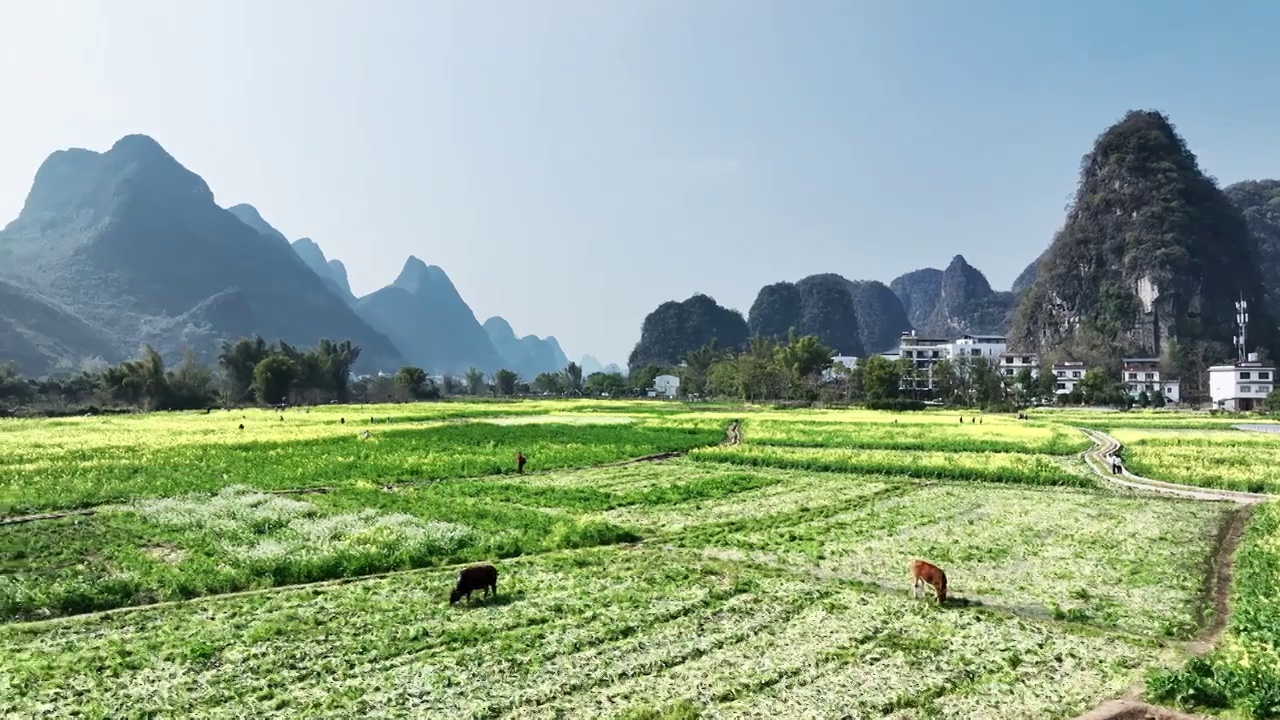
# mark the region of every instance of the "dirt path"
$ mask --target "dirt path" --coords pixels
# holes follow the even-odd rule
[[[1230,595],[1233,572],[1233,560],[1253,508],[1247,504],[1229,511],[1218,533],[1212,558],[1206,595],[1212,608],[1212,616],[1197,639],[1188,648],[1192,656],[1203,655],[1217,644],[1225,630],[1230,614]]]
[[[1084,428],[1076,428],[1084,432],[1096,445],[1084,453],[1084,458],[1091,469],[1105,480],[1115,485],[1132,489],[1203,501],[1233,502],[1243,504],[1250,504],[1275,499],[1272,495],[1198,487],[1166,482],[1135,475],[1122,465],[1120,475],[1110,473],[1111,459],[1119,454],[1124,447],[1116,439],[1100,431]]]
[[[1094,443],[1094,447],[1083,454],[1086,464],[1107,482],[1128,489],[1205,502],[1231,502],[1238,506],[1226,513],[1218,532],[1205,581],[1206,614],[1202,620],[1203,627],[1197,638],[1186,647],[1190,657],[1203,655],[1215,647],[1224,632],[1230,615],[1230,597],[1234,557],[1255,503],[1277,499],[1269,495],[1198,487],[1165,482],[1135,475],[1122,466],[1119,476],[1110,472],[1112,458],[1118,456],[1123,447],[1119,441],[1104,432],[1079,427]],[[1138,681],[1120,699],[1107,702],[1072,720],[1196,720],[1198,716],[1181,713],[1167,708],[1138,702],[1145,689],[1143,681]]]

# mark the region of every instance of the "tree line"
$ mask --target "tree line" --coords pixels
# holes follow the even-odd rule
[[[527,383],[513,370],[500,369],[490,375],[474,367],[460,375],[431,376],[425,369],[407,365],[395,373],[353,378],[351,370],[362,351],[349,341],[323,340],[307,350],[283,342],[269,343],[259,336],[223,343],[212,363],[202,363],[188,348],[175,366],[167,367],[160,353],[149,344],[142,347],[138,357],[112,366],[99,360],[85,361],[76,372],[64,372],[39,379],[23,377],[12,364],[0,363],[0,408],[33,407],[55,413],[114,408],[152,410],[183,410],[252,405],[406,402],[456,396],[512,396],[533,394],[630,396],[641,394],[630,380],[644,381],[644,372],[632,379],[617,373],[594,373],[584,379],[581,367],[573,362],[558,373],[543,373]],[[656,372],[647,375],[650,385]]]
[[[1036,377],[1027,367],[1011,378],[985,358],[944,359],[924,369],[910,360],[873,355],[849,368],[832,360],[832,351],[812,335],[799,335],[791,328],[784,342],[756,335],[741,352],[720,348],[715,340],[687,354],[677,367],[646,365],[621,373],[594,373],[586,377],[575,362],[556,373],[543,373],[528,381],[506,368],[489,375],[474,367],[461,375],[432,376],[422,368],[407,365],[395,373],[355,378],[350,372],[362,349],[348,341],[321,340],[314,348],[301,349],[283,342],[268,344],[261,336],[224,343],[213,364],[202,364],[190,350],[170,369],[156,350],[145,344],[138,358],[113,366],[91,362],[77,372],[39,379],[25,379],[10,365],[0,364],[0,408],[30,406],[53,412],[115,407],[148,410],[175,410],[254,405],[406,402],[460,396],[584,396],[634,397],[646,395],[660,373],[680,377],[679,393],[686,398],[719,398],[753,402],[818,402],[902,409],[922,406],[927,399],[957,406],[994,409],[1020,407],[1044,401],[1073,405],[1162,406],[1165,400],[1160,392],[1131,397],[1125,385],[1101,368],[1090,369],[1070,393],[1056,393],[1057,378],[1046,368]],[[1280,394],[1267,407],[1280,410]]]

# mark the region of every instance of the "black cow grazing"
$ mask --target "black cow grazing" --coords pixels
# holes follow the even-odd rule
[[[459,572],[457,582],[450,595],[450,604],[454,606],[464,595],[470,603],[472,591],[484,590],[486,595],[496,596],[498,571],[492,564],[482,564],[468,567]]]

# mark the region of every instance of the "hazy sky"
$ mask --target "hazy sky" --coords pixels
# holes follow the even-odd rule
[[[0,224],[17,215],[38,164],[52,151],[70,146],[104,150],[125,133],[147,133],[208,182],[222,206],[248,201],[291,239],[308,235],[347,265],[357,295],[390,283],[410,253],[445,269],[481,320],[500,313],[521,333],[555,334],[572,358],[589,351],[606,361],[625,361],[645,315],[661,302],[701,291],[745,313],[761,285],[823,271],[883,280],[963,254],[1001,289],[1050,242],[1076,181],[1079,161],[1097,135],[1131,108],[1167,111],[1209,173],[1223,181],[1280,176],[1279,3],[1168,0],[789,2],[718,0],[535,2],[132,0],[3,0],[0,11]]]

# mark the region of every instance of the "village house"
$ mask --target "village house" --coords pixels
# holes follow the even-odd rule
[[[1255,410],[1272,390],[1275,376],[1275,368],[1269,364],[1260,362],[1257,353],[1250,353],[1247,360],[1228,365],[1210,366],[1209,371],[1210,396],[1215,408],[1231,411],[1248,411]]]
[[[998,366],[1002,375],[1011,379],[1016,377],[1024,369],[1029,370],[1033,379],[1039,377],[1040,371],[1038,353],[1018,353],[1005,351],[999,355]]]
[[[648,393],[650,397],[662,397],[673,398],[677,397],[680,383],[680,378],[674,375],[665,374],[654,377],[654,386]]]
[[[1055,363],[1052,367],[1052,371],[1056,379],[1055,394],[1060,395],[1067,395],[1076,389],[1083,379],[1087,371],[1084,363],[1075,361]]]
[[[1121,373],[1121,381],[1126,387],[1130,396],[1137,399],[1144,393],[1150,398],[1162,397],[1165,403],[1180,403],[1180,381],[1163,377],[1160,368],[1159,358],[1124,358]]]

